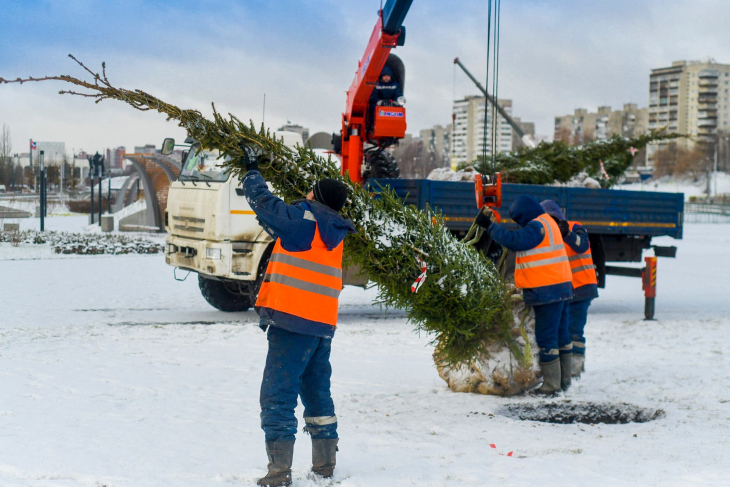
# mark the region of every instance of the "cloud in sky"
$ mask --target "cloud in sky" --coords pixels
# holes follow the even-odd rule
[[[200,0],[196,1],[0,0],[0,77],[54,74],[82,74],[65,54],[72,53],[93,67],[106,60],[110,79],[118,86],[142,89],[184,108],[196,108],[209,115],[212,100],[220,110],[261,123],[264,92],[266,96],[266,125],[276,128],[287,120],[309,126],[312,131],[338,131],[346,93],[376,18],[379,0]],[[718,0],[617,0],[606,2],[516,0],[502,2],[500,70],[500,97],[513,99],[515,116],[536,122],[539,134],[551,135],[555,116],[570,113],[579,106],[594,109],[600,105],[647,104],[649,69],[670,64],[673,60],[711,57],[729,63],[730,32],[725,25],[730,15],[730,2]],[[480,80],[485,78],[487,2],[472,0],[459,1],[415,0],[405,23],[408,32],[406,45],[394,51],[406,62],[409,133],[450,121],[452,100],[478,91],[462,73],[454,70],[452,59],[458,55]],[[110,147],[159,143],[164,136],[184,137],[183,131],[157,114],[141,114],[113,100],[95,106],[90,100],[57,95],[60,83],[0,87],[0,122],[11,126],[15,152],[25,151],[28,139],[65,141],[67,147],[92,151]]]

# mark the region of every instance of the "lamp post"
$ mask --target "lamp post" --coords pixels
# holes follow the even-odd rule
[[[46,189],[45,180],[44,152],[42,149],[40,152],[39,176],[40,184],[40,231],[44,232],[45,214],[45,193]]]

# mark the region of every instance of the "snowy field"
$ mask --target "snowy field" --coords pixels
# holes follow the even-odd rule
[[[665,417],[649,423],[621,425],[558,425],[516,420],[500,414],[506,405],[540,401],[530,397],[504,398],[451,393],[436,373],[427,337],[415,334],[400,311],[385,313],[371,303],[375,292],[347,287],[341,301],[341,319],[333,345],[333,391],[341,436],[337,470],[332,481],[315,480],[310,474],[310,439],[299,433],[294,460],[294,486],[625,486],[718,486],[730,484],[730,351],[726,338],[730,329],[730,225],[695,225],[686,227],[684,241],[671,241],[679,247],[677,260],[659,259],[657,321],[643,322],[643,297],[639,280],[612,276],[589,314],[586,374],[568,393],[552,401],[625,402],[667,412]],[[258,393],[267,343],[253,312],[226,314],[211,308],[200,295],[195,277],[177,283],[161,255],[81,256],[62,258],[42,249],[0,249],[0,486],[111,487],[253,485],[266,468],[263,434],[259,427]],[[83,227],[83,217],[50,217],[48,228],[70,230]]]

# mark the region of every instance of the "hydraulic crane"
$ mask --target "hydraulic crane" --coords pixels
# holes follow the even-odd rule
[[[389,52],[396,47],[404,45],[406,32],[403,22],[413,0],[388,0],[384,7],[378,13],[378,18],[369,40],[366,50],[359,62],[355,77],[347,93],[346,111],[342,116],[342,127],[340,135],[333,135],[334,150],[341,158],[342,173],[348,172],[351,179],[356,182],[361,182],[368,177],[392,177],[397,175],[397,166],[391,155],[384,149],[405,136],[406,126],[406,112],[404,106],[393,102],[390,106],[379,106],[374,112],[369,106],[370,96],[380,77],[381,72],[386,65],[390,66],[394,73],[397,82],[404,88],[405,70],[400,59]],[[372,144],[371,148],[365,150],[365,142]],[[371,113],[373,120],[368,120]]]

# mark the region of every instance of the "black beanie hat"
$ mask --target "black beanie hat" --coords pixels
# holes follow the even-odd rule
[[[315,200],[326,205],[327,206],[337,212],[341,210],[347,200],[348,192],[347,185],[337,180],[328,178],[318,181],[314,186],[313,191]]]

